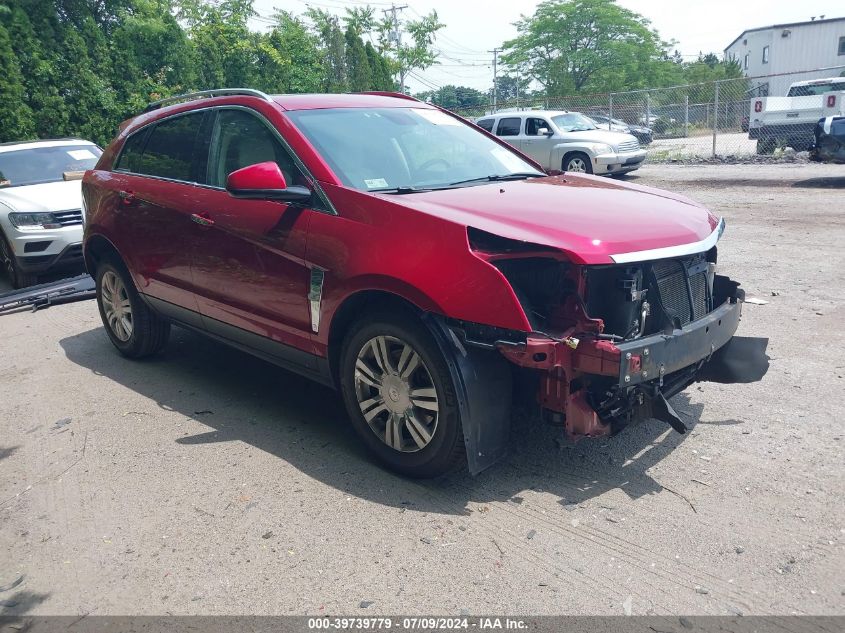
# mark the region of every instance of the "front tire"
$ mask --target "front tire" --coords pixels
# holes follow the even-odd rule
[[[592,164],[590,158],[587,154],[580,152],[575,152],[568,155],[564,158],[562,167],[565,172],[585,173],[592,174],[593,172]]]
[[[353,426],[372,454],[389,469],[406,476],[421,478],[436,477],[452,471],[465,460],[465,448],[456,394],[451,375],[442,352],[433,337],[414,315],[381,313],[359,321],[351,327],[342,347],[339,370],[342,395]]]
[[[0,233],[0,264],[7,275],[14,289],[21,289],[38,284],[38,278],[36,274],[28,273],[21,270],[16,261],[11,245],[4,234]]]
[[[154,312],[144,303],[136,289],[128,272],[124,266],[108,260],[98,265],[96,273],[96,295],[99,311],[106,331],[112,343],[124,356],[137,359],[158,353],[166,346],[170,331],[170,324]]]

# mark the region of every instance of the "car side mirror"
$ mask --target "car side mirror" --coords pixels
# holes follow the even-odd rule
[[[226,189],[231,196],[240,199],[254,199],[273,200],[287,202],[305,202],[311,199],[312,193],[306,186],[288,186],[278,164],[272,161],[268,161],[247,166],[230,173],[227,178]]]
[[[549,137],[553,135],[552,131],[545,127],[540,127],[537,132],[537,135]]]

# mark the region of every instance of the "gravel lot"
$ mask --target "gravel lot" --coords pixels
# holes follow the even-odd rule
[[[720,266],[768,305],[745,305],[740,334],[770,337],[771,370],[762,382],[748,385],[698,384],[672,401],[693,430],[684,437],[653,420],[609,440],[565,444],[558,429],[520,422],[513,431],[513,455],[476,479],[462,474],[437,482],[413,482],[390,475],[368,461],[345,420],[340,400],[330,390],[179,329],[164,357],[133,363],[120,358],[106,339],[93,301],[0,317],[0,614],[386,614],[396,613],[643,614],[845,614],[843,478],[845,303],[845,166],[797,165],[646,166],[628,180],[684,192],[726,216],[729,225],[720,247]]]
[[[686,159],[698,157],[710,158],[713,150],[713,142],[712,135],[706,134],[685,138],[657,139],[647,146],[649,156],[658,158],[662,160],[671,159]],[[757,140],[750,140],[747,133],[732,133],[720,132],[717,136],[716,153],[720,156],[743,156],[756,155]],[[797,149],[802,150],[807,149],[802,147]]]

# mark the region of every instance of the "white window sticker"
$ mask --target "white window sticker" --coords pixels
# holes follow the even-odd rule
[[[376,179],[365,179],[365,183],[368,189],[379,188],[384,188],[388,187],[387,181],[383,178],[378,178]]]
[[[79,150],[70,150],[66,152],[75,160],[95,159],[97,157],[90,150],[84,149]]]
[[[414,108],[414,112],[416,113],[430,122],[436,125],[440,125],[461,126],[460,122],[452,117],[438,110],[430,109]]]

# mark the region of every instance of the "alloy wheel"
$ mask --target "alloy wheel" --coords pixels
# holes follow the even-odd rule
[[[587,172],[586,165],[583,159],[579,157],[576,157],[569,160],[566,171],[575,172]]]
[[[366,342],[357,355],[354,378],[356,398],[363,416],[369,427],[383,443],[399,452],[410,453],[422,450],[430,443],[436,431],[439,413],[439,403],[437,391],[428,368],[418,352],[406,342],[391,336],[377,336]]]
[[[133,329],[133,322],[131,304],[126,287],[123,281],[115,272],[108,270],[103,274],[101,282],[101,292],[102,304],[108,325],[112,332],[120,341],[125,342],[130,339]]]

